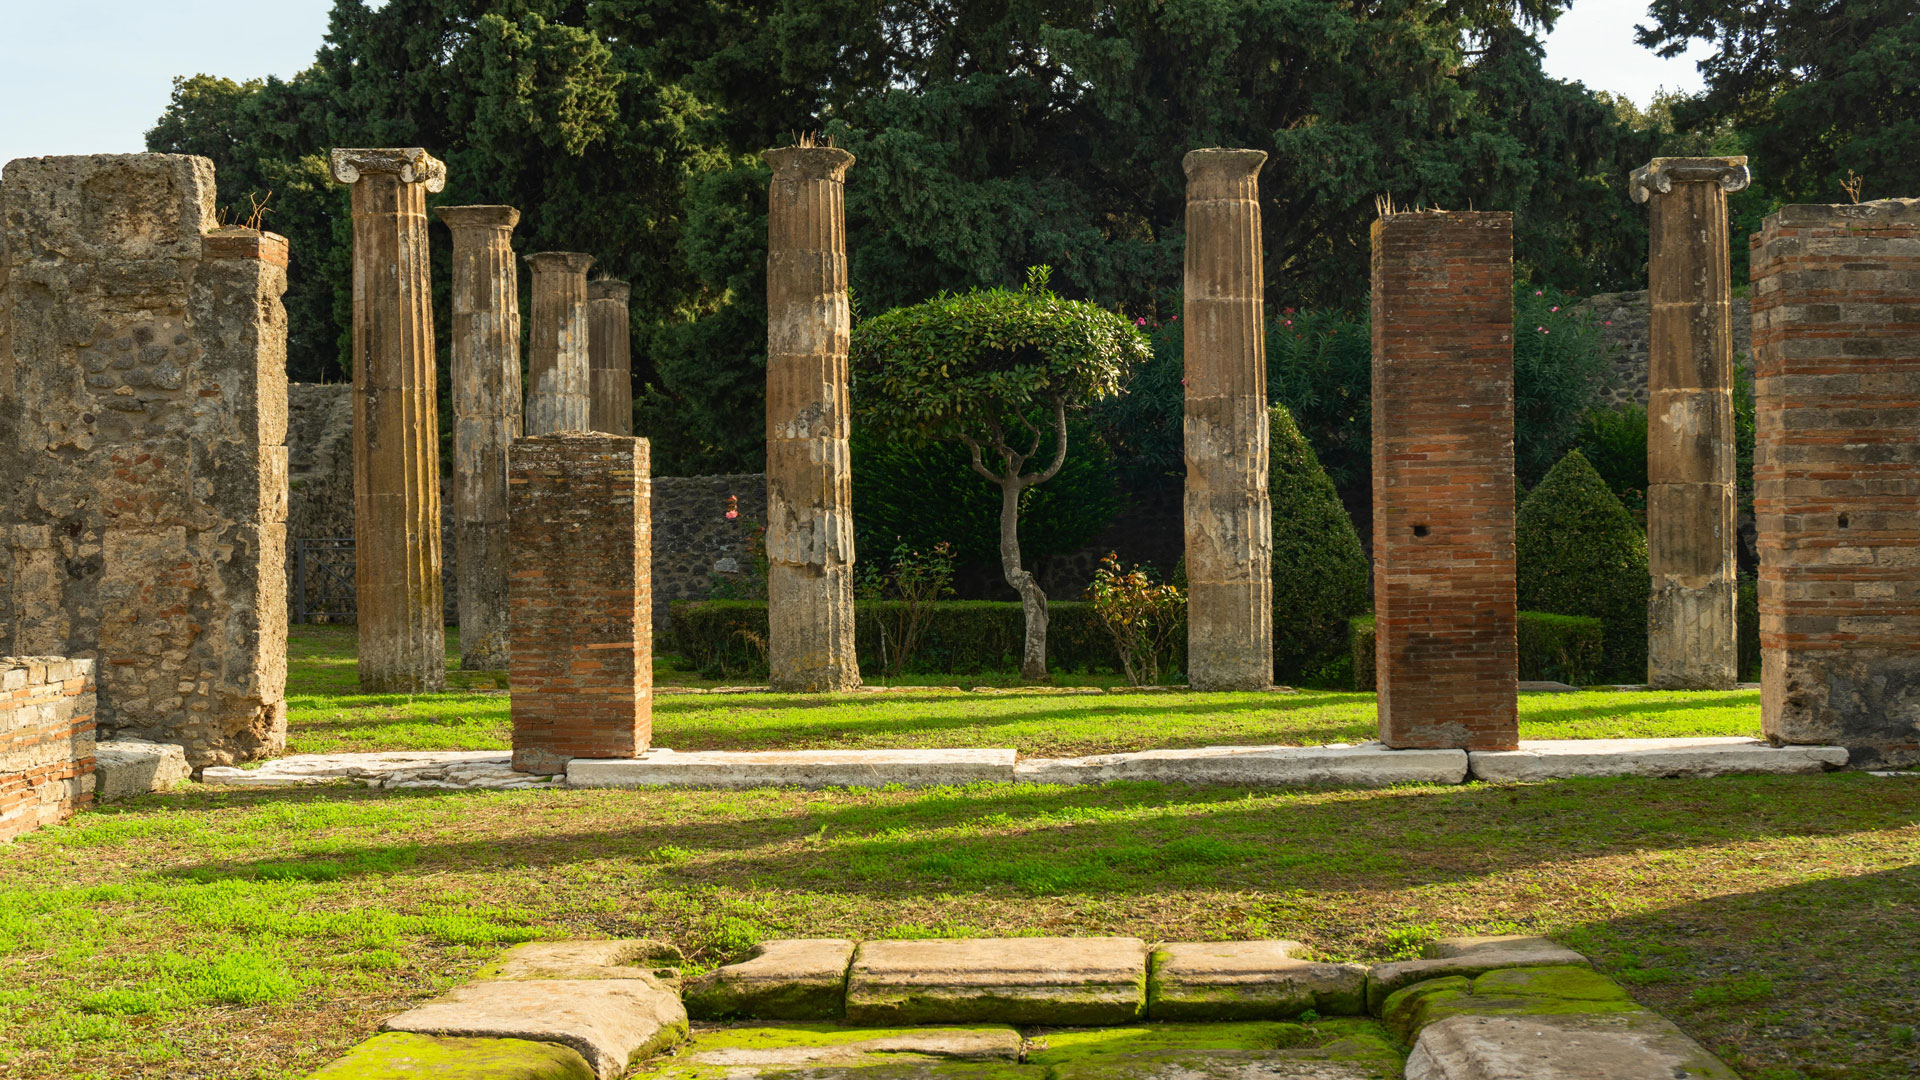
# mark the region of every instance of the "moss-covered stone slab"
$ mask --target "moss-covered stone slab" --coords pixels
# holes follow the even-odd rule
[[[1050,1030],[1030,1033],[1026,1049],[1026,1062],[1054,1067],[1091,1056],[1171,1051],[1266,1050],[1310,1046],[1345,1035],[1379,1033],[1379,1026],[1371,1022],[1336,1021],[1323,1025],[1275,1022],[1186,1023],[1158,1023],[1108,1027]]]
[[[1409,1042],[1417,1030],[1424,1003],[1430,998],[1451,998],[1472,995],[1472,981],[1462,976],[1450,976],[1425,981],[1402,988],[1388,997],[1380,1009],[1381,1022],[1402,1042]]]
[[[1364,1014],[1368,970],[1364,965],[1324,963],[1295,959],[1294,954],[1305,949],[1300,943],[1283,940],[1161,944],[1153,949],[1148,985],[1147,1015],[1156,1020],[1240,1020],[1285,1019],[1311,1009],[1325,1015]]]
[[[595,1072],[576,1050],[556,1044],[516,1039],[434,1037],[409,1033],[391,1032],[379,1034],[351,1049],[346,1055],[313,1074],[310,1080],[594,1080]]]
[[[1559,949],[1559,945],[1548,938],[1535,935],[1488,935],[1484,936],[1462,936],[1437,939],[1426,944],[1422,950],[1422,959],[1445,959],[1491,952],[1534,952]]]
[[[850,970],[846,1002],[847,1021],[872,1024],[999,1023],[1065,1025],[1125,1024],[1140,1018],[1145,1004],[1147,946],[1138,937],[866,941],[857,950]]]
[[[479,979],[654,979],[685,962],[678,948],[668,943],[644,939],[596,940],[536,941],[517,945],[475,975]]]
[[[524,1039],[562,1044],[579,1052],[601,1080],[614,1080],[634,1061],[683,1039],[689,1026],[679,996],[653,979],[528,980],[486,980],[459,987],[428,1003],[387,1020],[385,1030],[428,1035]]]
[[[745,1025],[703,1029],[672,1057],[659,1059],[635,1074],[633,1080],[828,1080],[845,1077],[861,1080],[1045,1080],[1045,1069],[1018,1064],[1023,1040],[1015,1029],[1003,1026],[903,1028],[858,1028],[824,1024],[783,1024],[779,1025]]]
[[[1737,1074],[1669,1022],[1647,1010],[1517,1017],[1464,1015],[1443,1019],[1423,1028],[1406,1065],[1405,1080],[1505,1080],[1516,1077],[1541,1080],[1735,1080]]]
[[[1402,1042],[1410,1042],[1426,1026],[1454,1016],[1535,1016],[1632,1012],[1641,1009],[1623,989],[1607,978],[1584,968],[1548,966],[1498,970],[1470,980],[1457,976],[1422,982],[1396,992],[1383,1004],[1382,1021]]]
[[[856,943],[843,939],[783,939],[758,943],[748,960],[720,968],[687,984],[683,995],[689,1015],[696,1019],[747,1017],[772,1020],[833,1020],[844,1015],[847,974]]]
[[[1063,1057],[1051,1066],[1049,1080],[1302,1080],[1400,1080],[1402,1060],[1376,1026],[1333,1028],[1311,1025],[1293,1034],[1302,1044],[1270,1049],[1231,1049],[1184,1046],[1111,1052],[1091,1052]]]
[[[1385,963],[1373,966],[1368,973],[1367,1002],[1369,1012],[1379,1016],[1387,998],[1404,987],[1428,980],[1452,976],[1474,977],[1500,968],[1547,966],[1587,966],[1588,960],[1577,952],[1549,943],[1549,947],[1511,948],[1491,947],[1468,950],[1454,956]]]
[[[1550,966],[1508,968],[1489,972],[1472,980],[1472,993],[1477,996],[1519,995],[1592,1002],[1631,1002],[1631,997],[1624,988],[1605,976],[1584,967]]]

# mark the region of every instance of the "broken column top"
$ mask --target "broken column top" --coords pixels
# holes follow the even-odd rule
[[[590,300],[616,300],[624,303],[630,301],[631,285],[626,281],[610,278],[591,280],[588,284],[588,295]]]
[[[527,255],[526,260],[534,271],[542,273],[558,272],[584,274],[591,266],[594,260],[590,254],[574,252],[540,252]]]
[[[1253,149],[1219,148],[1201,148],[1189,152],[1183,159],[1183,168],[1190,181],[1199,182],[1214,180],[1233,182],[1247,179],[1256,175],[1269,156],[1265,151]]]
[[[471,205],[467,206],[443,206],[436,208],[436,213],[449,228],[511,228],[517,225],[521,214],[515,207],[502,205]]]
[[[1634,201],[1646,203],[1654,193],[1668,194],[1675,182],[1718,182],[1726,192],[1740,191],[1749,185],[1750,175],[1745,155],[1722,157],[1656,157],[1647,165],[1635,170],[1630,177],[1630,192]]]
[[[331,173],[336,181],[350,185],[357,182],[366,173],[394,173],[402,183],[423,183],[429,192],[441,192],[445,187],[446,171],[444,163],[419,147],[401,148],[333,148],[329,155]]]
[[[776,179],[798,180],[803,179],[822,179],[843,182],[846,170],[856,161],[851,153],[841,148],[828,146],[795,146],[765,151],[764,158],[772,169]]]
[[[1791,204],[1780,207],[1771,217],[1780,228],[1903,228],[1920,227],[1920,199],[1898,198],[1850,204]]]

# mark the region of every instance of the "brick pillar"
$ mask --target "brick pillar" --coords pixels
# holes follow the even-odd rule
[[[850,307],[845,249],[844,176],[854,157],[844,150],[830,147],[790,147],[766,152],[771,170],[768,244],[767,483],[769,504],[767,533],[771,684],[775,689],[804,692],[846,690],[861,686],[854,644],[853,563],[848,416]]]
[[[1650,203],[1649,294],[1650,306],[1647,511],[1651,586],[1648,623],[1648,684],[1662,689],[1731,689],[1738,679],[1735,444],[1733,431],[1731,298],[1726,194],[1748,185],[1745,157],[1724,158],[1657,158],[1631,176],[1630,189],[1635,200]]]
[[[425,194],[445,187],[445,165],[419,148],[332,150],[332,176],[352,189],[356,591],[359,683],[365,692],[421,693],[444,690],[445,674],[436,381]]]
[[[613,278],[589,282],[590,372],[590,430],[625,436],[632,435],[631,325],[629,315],[630,284]]]
[[[1920,200],[1885,200],[1855,205],[1788,205],[1767,219],[1752,241],[1752,302],[1756,371],[1755,507],[1758,527],[1763,729],[1775,742],[1844,744],[1856,765],[1920,765]]]
[[[532,299],[525,432],[529,436],[589,429],[589,340],[586,274],[593,258],[583,253],[546,252],[530,255]]]
[[[45,825],[57,823],[88,807],[95,798],[95,660],[58,657],[0,657],[0,843]]]
[[[1514,525],[1511,217],[1509,213],[1397,213],[1372,224],[1372,407],[1376,654],[1380,739],[1391,748],[1511,749],[1517,745],[1517,665]]]
[[[1268,411],[1264,341],[1264,292],[1258,174],[1267,154],[1260,150],[1204,149],[1187,153],[1183,163],[1188,178],[1184,306],[1186,484],[1184,494],[1186,568],[1189,581],[1189,680],[1195,691],[1260,690],[1272,685],[1272,522],[1268,488]]]
[[[644,439],[578,432],[515,439],[511,467],[511,562],[513,767],[521,772],[562,773],[569,758],[629,758],[644,752],[650,742],[652,652],[649,445]]]
[[[510,240],[520,212],[509,206],[439,207],[437,211],[452,233],[452,404],[454,416],[454,472],[452,488],[462,669],[499,670],[508,667],[507,558],[507,469],[509,445],[521,432],[520,322],[517,271]]]

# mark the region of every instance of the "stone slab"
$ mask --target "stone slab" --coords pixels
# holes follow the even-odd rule
[[[1548,680],[1521,680],[1518,684],[1518,691],[1522,693],[1578,693],[1580,688],[1563,682]]]
[[[512,771],[509,752],[485,750],[354,753],[294,755],[269,761],[258,768],[210,767],[202,770],[201,782],[218,786],[299,787],[354,781],[370,787],[393,789],[421,788],[515,790],[544,786],[548,779]]]
[[[388,1032],[376,1035],[348,1051],[346,1055],[314,1073],[309,1080],[594,1080],[596,1073],[575,1049],[554,1043],[502,1038],[447,1038],[400,1032]]]
[[[1534,952],[1561,948],[1558,944],[1545,937],[1533,935],[1490,935],[1441,938],[1428,943],[1422,948],[1422,959],[1444,959],[1497,951],[1518,952]]]
[[[1148,985],[1147,1015],[1154,1020],[1193,1020],[1234,1021],[1290,1018],[1310,1009],[1324,1015],[1353,1015],[1365,1013],[1367,966],[1358,964],[1318,963],[1293,957],[1304,947],[1290,940],[1166,943],[1154,946]]]
[[[843,1016],[847,973],[856,945],[847,939],[783,939],[756,944],[749,960],[721,967],[689,984],[683,994],[690,1016],[702,1019],[738,1016],[777,1020],[833,1020]]]
[[[191,776],[191,768],[181,745],[130,738],[96,741],[94,752],[95,799],[102,800],[130,797],[170,789]]]
[[[645,981],[677,977],[676,967],[685,961],[675,945],[644,939],[529,941],[507,951],[502,957],[476,974],[477,979],[525,980],[530,979],[637,979]],[[674,971],[674,975],[662,976],[663,971]]]
[[[1735,1080],[1736,1074],[1666,1019],[1642,1010],[1626,1013],[1547,1015],[1508,1017],[1460,1015],[1440,1020],[1423,1029],[1406,1064],[1405,1080],[1673,1080]]]
[[[915,787],[1013,780],[1017,753],[1012,749],[935,749],[679,752],[654,748],[632,759],[573,759],[567,767],[567,784],[577,787],[673,786],[738,789],[774,786],[794,786],[806,788],[903,786]]]
[[[861,944],[850,968],[845,1012],[849,1022],[902,1024],[995,1022],[1020,1024],[1093,1025],[1125,1023],[1139,1018],[1145,1005],[1147,946],[1141,939],[1125,937],[872,941]]]
[[[1521,740],[1518,749],[1509,751],[1474,751],[1469,754],[1472,776],[1483,781],[1540,781],[1581,777],[1706,777],[1742,774],[1816,774],[1846,765],[1849,751],[1837,746],[1772,746],[1761,740],[1738,737],[1703,737],[1697,738],[1561,740]]]
[[[774,1076],[816,1076],[818,1069],[859,1068],[853,1075],[866,1076],[871,1068],[916,1068],[939,1062],[1018,1062],[1024,1045],[1020,1033],[1010,1026],[865,1028],[816,1023],[731,1026],[699,1031],[692,1042],[646,1076],[711,1078],[722,1075],[731,1078]]]
[[[1160,1023],[1128,1027],[1052,1031],[1033,1036],[1028,1047],[1027,1063],[1048,1066],[1050,1080],[1377,1080],[1401,1080],[1401,1058],[1377,1024],[1349,1019],[1300,1024],[1261,1022],[1215,1023]]]
[[[1303,747],[1279,746],[1223,746],[1064,758],[1022,760],[1015,769],[1015,780],[1031,783],[1078,784],[1123,780],[1204,785],[1381,787],[1405,783],[1459,784],[1465,780],[1469,766],[1465,750],[1391,750],[1376,742],[1362,744]]]
[[[1391,962],[1372,966],[1368,973],[1367,996],[1368,1012],[1380,1015],[1388,997],[1397,991],[1419,982],[1456,976],[1474,977],[1499,968],[1588,965],[1588,960],[1578,952],[1555,945],[1547,948],[1521,949],[1488,948],[1450,957]]]
[[[634,1059],[683,1040],[689,1024],[678,996],[652,979],[591,979],[587,980],[506,980],[478,982],[456,988],[439,998],[386,1020],[384,1030],[428,1035],[520,1039],[561,1044],[581,1053],[600,1080],[618,1078]]]

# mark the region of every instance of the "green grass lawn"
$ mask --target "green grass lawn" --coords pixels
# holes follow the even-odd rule
[[[463,980],[513,942],[538,937],[640,935],[673,941],[700,967],[724,962],[761,937],[1131,933],[1150,939],[1293,937],[1329,960],[1406,957],[1436,935],[1524,931],[1551,934],[1578,949],[1755,1080],[1839,1077],[1886,1080],[1920,1075],[1920,782],[1839,773],[1810,777],[1409,787],[1378,791],[1275,791],[1126,784],[1066,788],[1000,785],[913,791],[370,791],[354,788],[224,792],[195,786],[100,808],[0,849],[0,1076],[21,1080],[298,1078],[374,1031],[381,1019]],[[1086,699],[1120,713],[1075,713],[1081,699],[906,699],[806,707],[796,699],[687,698],[673,744],[700,730],[715,745],[760,745],[743,708],[829,745],[851,730],[884,739],[860,709],[901,709],[921,727],[896,737],[950,742],[1014,729],[1040,740],[1051,723],[1085,727],[1058,746],[1213,739],[1193,731],[1282,733],[1365,728],[1366,703],[1350,694],[1246,701],[1244,718],[1218,721],[1129,697]],[[1529,698],[1532,723],[1603,733],[1605,724],[1710,717],[1709,729],[1746,730],[1750,701],[1660,707],[1636,720],[1565,697]],[[344,689],[337,658],[297,660],[295,687],[307,699]],[[425,714],[369,724],[358,740],[428,722]],[[296,712],[295,740],[314,738],[315,702]],[[939,703],[1021,708],[956,714],[942,726]],[[342,711],[399,708],[334,694]],[[447,694],[449,711],[498,699]],[[458,737],[499,739],[478,719]]]

